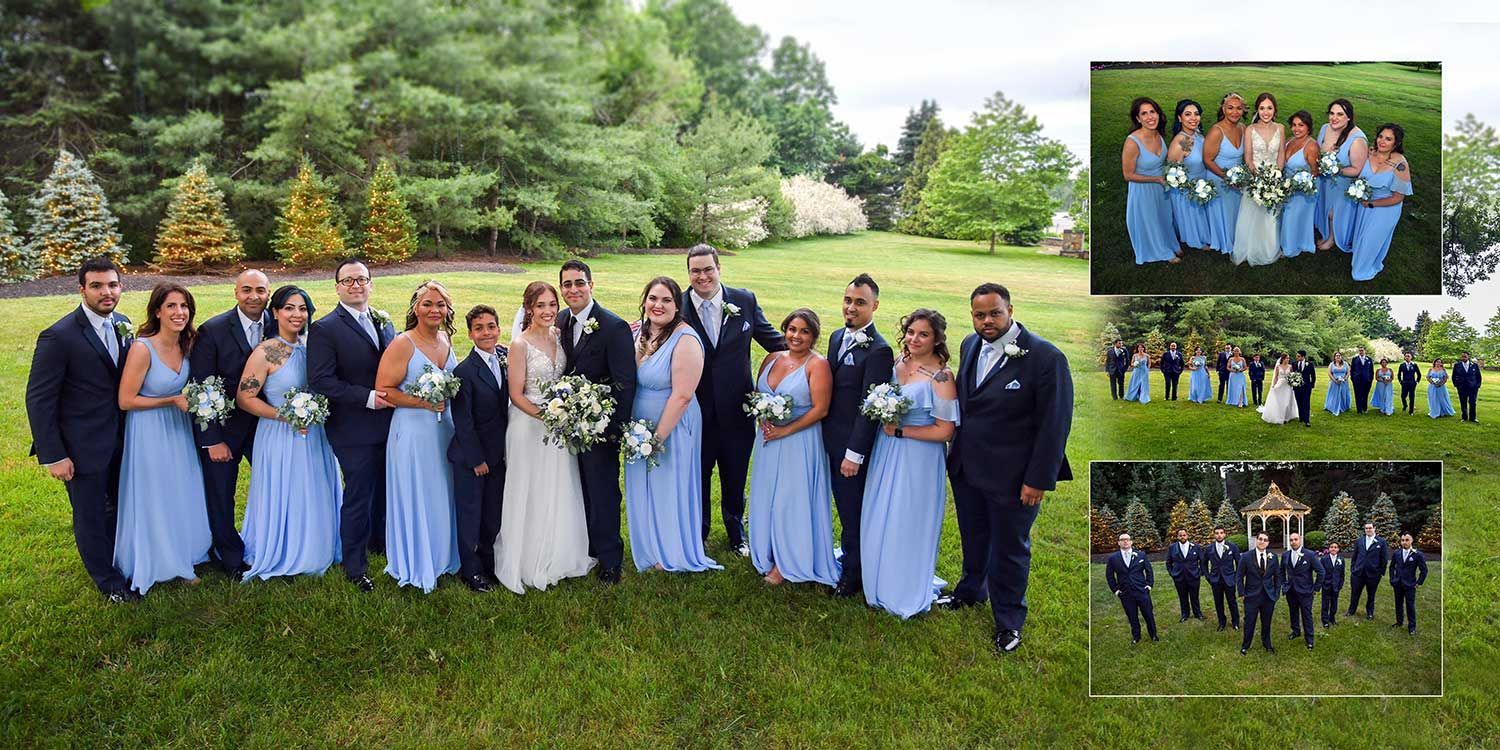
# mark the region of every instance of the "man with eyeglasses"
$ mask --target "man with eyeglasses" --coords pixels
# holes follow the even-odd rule
[[[367,266],[356,258],[342,261],[335,270],[335,287],[340,303],[328,314],[309,326],[307,350],[310,387],[330,401],[330,415],[324,428],[345,480],[340,515],[342,563],[347,578],[361,592],[373,591],[373,582],[368,575],[367,551],[384,552],[385,478],[385,450],[392,412],[384,392],[374,389],[381,354],[396,334],[389,316],[368,306],[373,285]]]

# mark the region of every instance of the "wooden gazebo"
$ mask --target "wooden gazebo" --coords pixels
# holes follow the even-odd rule
[[[1262,525],[1262,531],[1267,531],[1269,519],[1281,518],[1284,530],[1283,541],[1285,545],[1291,531],[1291,520],[1295,517],[1297,521],[1298,533],[1305,536],[1304,526],[1305,516],[1311,509],[1307,506],[1285,495],[1274,481],[1269,486],[1268,491],[1263,497],[1241,508],[1240,513],[1246,517],[1247,538],[1254,539],[1253,520],[1259,518]]]

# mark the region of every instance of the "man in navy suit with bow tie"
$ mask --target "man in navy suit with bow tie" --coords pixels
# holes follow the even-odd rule
[[[1368,405],[1368,399],[1374,379],[1374,364],[1372,359],[1366,355],[1365,347],[1358,347],[1356,356],[1351,359],[1349,375],[1353,388],[1357,413],[1364,413]]]
[[[971,291],[971,316],[975,332],[963,340],[958,380],[960,422],[951,441],[947,470],[953,488],[963,556],[963,575],[953,591],[938,602],[944,608],[961,608],[989,599],[995,623],[994,646],[1003,654],[1018,649],[1027,609],[1026,596],[1030,563],[1030,532],[1046,491],[1073,477],[1065,453],[1072,418],[1073,386],[1067,360],[1057,348],[1014,320],[1010,292],[1001,284],[985,283]]]
[[[1184,369],[1185,362],[1176,342],[1170,342],[1160,361],[1160,368],[1164,378],[1164,399],[1169,400],[1177,400],[1178,386],[1180,376]]]
[[[1288,538],[1290,547],[1284,554],[1283,566],[1285,573],[1284,591],[1290,616],[1291,632],[1289,639],[1303,637],[1309,651],[1314,648],[1315,632],[1311,617],[1311,609],[1315,592],[1320,588],[1322,571],[1315,554],[1303,547],[1300,533],[1291,533]]]
[[[1270,635],[1275,603],[1281,594],[1284,584],[1284,576],[1281,563],[1277,556],[1267,549],[1269,542],[1269,536],[1263,530],[1255,538],[1255,550],[1245,552],[1240,559],[1239,592],[1244,601],[1245,622],[1240,653],[1245,656],[1252,641],[1259,619],[1262,645],[1269,652],[1275,652]]]
[[[1295,361],[1292,366],[1292,371],[1298,373],[1301,377],[1301,385],[1294,389],[1294,398],[1299,411],[1299,417],[1304,426],[1310,427],[1311,407],[1310,402],[1312,391],[1316,381],[1316,369],[1308,359],[1305,350],[1299,350]]]
[[[1391,627],[1400,628],[1404,620],[1408,627],[1409,635],[1416,636],[1416,611],[1415,607],[1416,591],[1425,581],[1427,574],[1427,566],[1422,552],[1413,548],[1412,536],[1408,533],[1402,533],[1400,537],[1400,549],[1392,552],[1389,566],[1390,580],[1395,598],[1396,621]]]
[[[1413,360],[1413,354],[1409,351],[1404,353],[1402,363],[1398,366],[1397,379],[1401,387],[1401,404],[1408,414],[1414,413],[1417,386],[1422,379],[1420,368]]]
[[[1205,619],[1201,613],[1199,597],[1203,561],[1202,548],[1190,541],[1186,528],[1178,528],[1176,532],[1177,541],[1169,546],[1167,564],[1169,575],[1173,580],[1179,601],[1180,613],[1180,622],[1185,622],[1191,616],[1201,620]]]
[[[1129,369],[1129,361],[1130,355],[1123,345],[1123,339],[1117,339],[1106,353],[1106,360],[1105,365],[1111,388],[1112,399],[1118,400],[1126,395],[1126,374]]]
[[[1338,606],[1338,598],[1344,582],[1345,566],[1339,554],[1340,546],[1338,542],[1334,541],[1328,544],[1326,554],[1319,558],[1322,571],[1321,598],[1321,620],[1323,627],[1327,628],[1336,623],[1336,617]]]
[[[449,405],[454,423],[454,434],[447,449],[447,457],[452,465],[456,528],[460,562],[459,578],[476,593],[488,593],[494,587],[494,543],[499,531],[503,490],[505,482],[505,436],[508,423],[508,396],[505,360],[507,349],[498,344],[500,332],[497,311],[488,305],[477,305],[466,314],[466,325],[475,349],[453,370],[463,384]]]
[[[1204,552],[1205,572],[1213,592],[1219,632],[1226,628],[1224,608],[1226,599],[1232,620],[1234,630],[1239,630],[1240,618],[1236,590],[1239,576],[1238,563],[1240,552],[1234,544],[1226,540],[1225,528],[1221,526],[1214,528],[1214,541]]]
[[[1262,405],[1264,398],[1263,386],[1265,375],[1265,364],[1260,353],[1255,353],[1247,367],[1253,402],[1256,407]]]
[[[1131,550],[1132,541],[1129,533],[1122,533],[1117,538],[1120,551],[1109,556],[1106,562],[1106,579],[1109,589],[1119,600],[1130,623],[1133,646],[1139,642],[1141,633],[1140,620],[1144,618],[1150,639],[1154,642],[1159,641],[1150,592],[1154,584],[1153,568],[1146,556]]]
[[[1355,541],[1351,565],[1352,595],[1346,614],[1351,617],[1355,615],[1362,594],[1365,590],[1369,592],[1366,609],[1366,620],[1374,620],[1375,597],[1380,579],[1384,576],[1387,557],[1387,541],[1376,535],[1373,523],[1365,522],[1363,535]]]
[[[33,442],[30,453],[58,480],[64,482],[72,510],[72,525],[77,547],[85,569],[98,589],[113,604],[140,600],[114,562],[118,481],[123,444],[124,418],[117,401],[122,365],[133,337],[130,320],[116,310],[123,289],[119,267],[109,259],[101,256],[82,263],[77,275],[82,304],[40,333],[35,346],[26,391],[27,415]]]
[[[1477,363],[1471,360],[1469,352],[1463,352],[1453,368],[1452,381],[1460,402],[1462,421],[1477,423],[1477,394],[1482,381],[1481,369]]]

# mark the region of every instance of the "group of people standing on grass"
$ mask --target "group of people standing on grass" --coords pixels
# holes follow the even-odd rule
[[[454,352],[456,305],[443,283],[425,280],[413,291],[401,322],[369,304],[374,282],[367,264],[350,258],[333,269],[338,306],[318,319],[310,293],[292,284],[272,290],[264,273],[247,269],[235,279],[235,306],[196,327],[193,295],[175,282],[153,288],[139,331],[120,311],[121,271],[107,259],[89,260],[77,272],[82,303],[38,337],[26,395],[35,456],[68,489],[78,550],[97,587],[111,602],[138,601],[156,582],[196,578],[195,565],[211,560],[237,581],[322,573],[336,563],[357,591],[371,592],[370,555],[382,555],[396,584],[430,591],[449,573],[481,594],[501,585],[519,594],[593,571],[604,585],[621,581],[623,503],[636,571],[698,572],[723,567],[707,554],[712,474],[717,467],[729,552],[748,559],[768,583],[815,582],[905,618],[928,610],[992,604],[995,649],[1008,653],[1020,646],[1030,562],[1030,531],[1045,493],[1072,476],[1065,453],[1073,400],[1068,364],[1058,349],[1014,320],[1009,289],[982,283],[969,295],[972,326],[953,367],[944,315],[921,307],[902,318],[895,347],[873,326],[880,286],[860,273],[843,289],[843,324],[818,354],[822,323],[814,311],[799,307],[773,328],[752,291],[722,285],[718,251],[702,244],[688,251],[686,291],[667,275],[646,282],[633,324],[595,301],[592,269],[580,259],[561,264],[558,282],[531,281],[512,323],[509,347],[500,345],[501,315],[491,305],[476,304],[462,317],[474,350],[460,362]],[[609,388],[614,404],[603,443],[575,452],[545,439],[546,387],[572,375]],[[964,576],[946,593],[934,576],[949,483],[955,493]],[[185,385],[218,376],[237,407],[222,421],[193,422]],[[877,424],[860,413],[867,391],[881,382],[898,384],[910,407],[898,423]],[[633,420],[647,420],[661,449],[656,462],[628,461],[621,486],[621,432]],[[785,421],[756,421],[743,406],[755,392],[785,395],[793,406]],[[418,386],[438,372],[457,375],[458,391],[446,400],[418,397]],[[253,465],[241,532],[234,527],[235,491],[241,458]],[[324,423],[293,426],[303,393],[327,400]],[[750,374],[752,340],[768,352],[756,377]],[[830,497],[841,519],[840,555],[834,550]]]

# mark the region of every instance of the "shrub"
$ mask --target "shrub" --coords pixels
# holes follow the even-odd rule
[[[1307,532],[1304,539],[1304,548],[1315,551],[1323,549],[1327,544],[1326,534],[1320,530],[1313,530]]]
[[[1252,549],[1249,544],[1248,537],[1244,534],[1228,534],[1225,539],[1234,544],[1240,551],[1248,551]]]
[[[848,234],[868,228],[868,221],[864,214],[862,200],[848,195],[842,188],[801,175],[782,179],[780,187],[782,196],[792,208],[793,218],[789,236],[795,238],[817,235],[831,235]]]
[[[395,171],[388,159],[381,159],[369,186],[368,210],[364,230],[362,254],[371,263],[396,263],[412,258],[417,248],[416,225],[398,191]]]
[[[39,259],[17,233],[11,218],[4,193],[0,191],[0,284],[34,279],[38,275]]]

